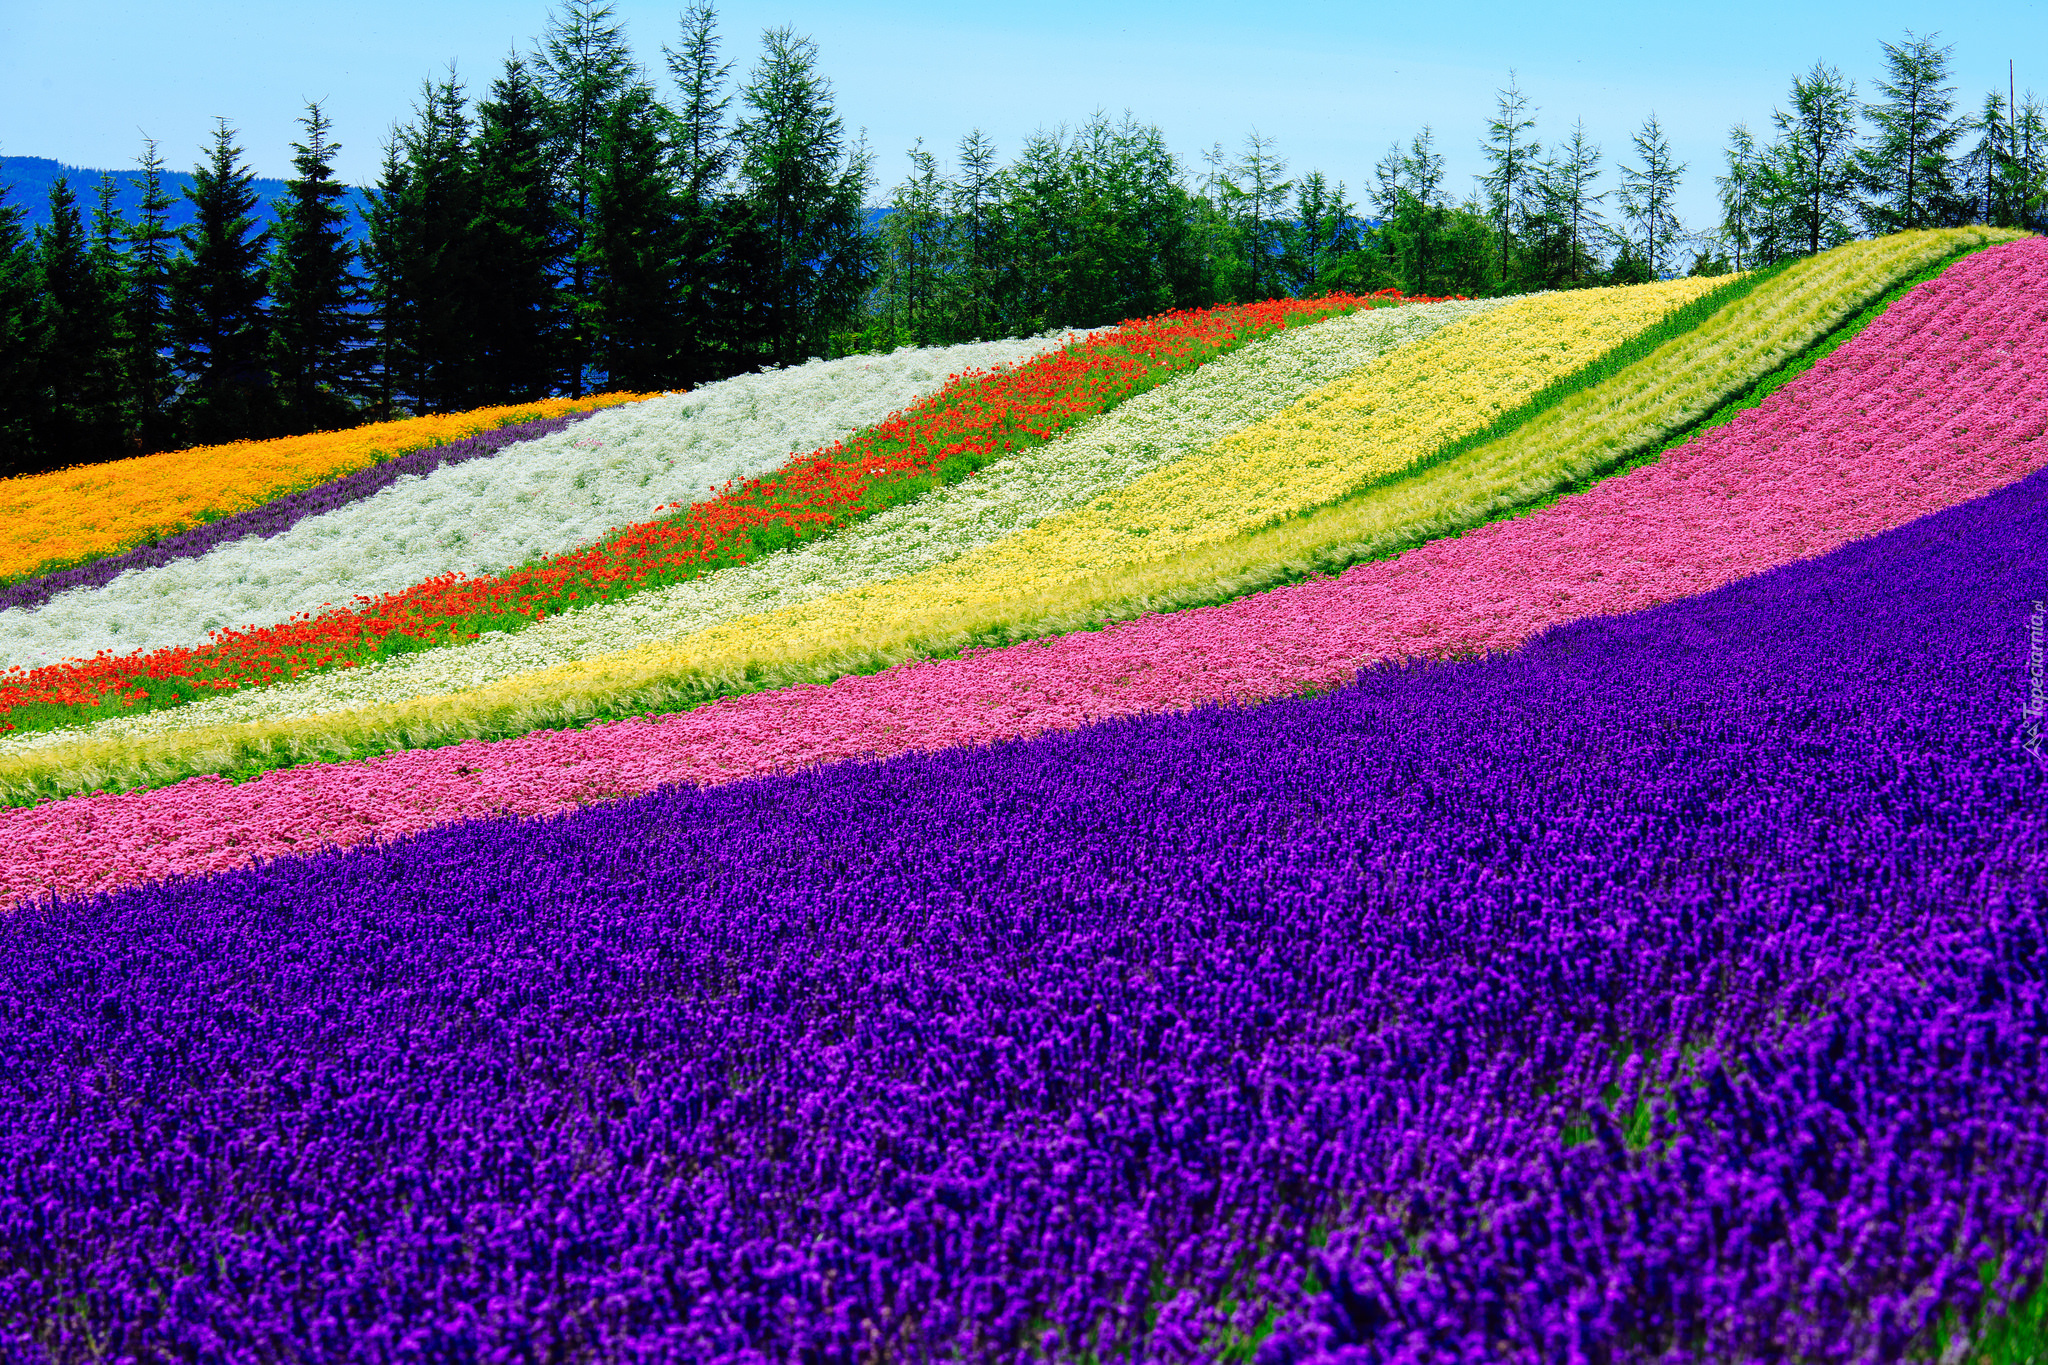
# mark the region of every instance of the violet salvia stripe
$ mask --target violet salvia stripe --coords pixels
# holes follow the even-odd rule
[[[437,468],[499,453],[508,446],[552,434],[595,414],[592,409],[501,427],[453,442],[408,453],[330,481],[277,498],[258,506],[89,563],[0,587],[0,611],[40,607],[66,591],[104,586],[123,573],[198,557],[222,545],[245,538],[269,538],[288,530],[301,520],[356,503],[407,476],[422,476]]]
[[[1554,629],[1514,656],[1377,671],[1325,698],[1115,721],[1031,740],[651,795],[543,820],[496,819],[87,900],[32,904],[0,925],[0,1213],[13,1254],[0,1281],[0,1352],[12,1358],[392,1359],[513,1359],[1208,1358],[1271,1327],[1266,1360],[1797,1359],[1830,1362],[1924,1353],[1945,1310],[1967,1329],[2039,1280],[2047,1200],[2048,778],[2016,711],[2044,589],[2048,473],[1987,497],[1692,600]]]
[[[0,811],[0,906],[46,889],[108,888],[167,874],[222,870],[262,857],[404,833],[480,813],[542,814],[651,789],[667,781],[716,782],[835,760],[1000,740],[1146,711],[1267,698],[1342,684],[1369,662],[1514,648],[1545,628],[1594,614],[1617,614],[1695,593],[1877,533],[2013,482],[2048,462],[2048,362],[2033,339],[2048,329],[2048,243],[2035,240],[1983,252],[1916,290],[1848,345],[1757,409],[1640,469],[1522,519],[1501,522],[1341,576],[1198,610],[973,656],[724,701],[683,715],[402,754],[362,764],[312,765],[269,773],[242,786],[203,776],[167,788]]]

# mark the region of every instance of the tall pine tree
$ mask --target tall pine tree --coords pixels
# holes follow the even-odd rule
[[[347,192],[333,175],[333,159],[339,148],[328,139],[330,126],[319,103],[312,102],[302,120],[306,141],[294,143],[293,176],[278,210],[275,249],[270,263],[272,367],[277,379],[283,431],[295,433],[344,427],[359,419],[362,325],[358,310],[363,286],[356,268],[356,250],[346,232],[347,212],[338,205]]]
[[[1884,43],[1886,74],[1876,82],[1882,101],[1865,105],[1863,111],[1875,128],[1874,138],[1857,153],[1855,171],[1870,199],[1859,207],[1866,228],[1875,235],[1939,225],[1959,216],[1961,195],[1955,181],[1951,150],[1964,133],[1965,123],[1954,115],[1954,86],[1948,82],[1952,48],[1936,46],[1935,35],[1916,37],[1909,31],[1903,44]]]
[[[180,440],[188,444],[210,444],[272,435],[275,423],[275,397],[267,367],[268,331],[263,305],[267,293],[264,262],[270,237],[253,220],[258,197],[226,119],[221,119],[208,158],[194,169],[194,184],[185,190],[196,219],[180,233],[184,248],[172,265],[170,283],[171,340],[180,389],[176,406]]]
[[[674,112],[673,153],[676,181],[678,315],[683,346],[677,358],[677,382],[688,387],[735,372],[734,354],[745,346],[734,332],[738,314],[730,249],[742,220],[737,200],[728,191],[736,152],[726,120],[731,98],[726,86],[732,64],[720,60],[715,8],[708,0],[694,0],[681,14],[678,46],[663,51],[677,89],[678,104]]]
[[[592,205],[602,173],[605,137],[613,107],[636,82],[636,67],[613,5],[606,0],[566,0],[564,11],[552,16],[537,63],[541,86],[547,98],[565,234],[562,274],[566,308],[565,365],[572,395],[582,395],[602,327],[602,306],[595,291],[600,265]]]
[[[874,246],[865,228],[865,205],[871,181],[871,160],[864,147],[849,143],[833,106],[830,82],[819,73],[816,44],[785,27],[766,31],[762,59],[741,95],[748,112],[736,128],[751,250],[749,290],[758,308],[763,359],[787,365],[828,351],[831,336],[855,318],[873,271]]]
[[[1513,236],[1515,229],[1526,221],[1540,185],[1541,145],[1534,136],[1536,111],[1519,87],[1515,72],[1511,70],[1509,85],[1497,92],[1496,110],[1488,123],[1488,140],[1480,145],[1489,168],[1481,181],[1498,238],[1498,255],[1504,279],[1512,289],[1519,278]]]
[[[1787,202],[1788,226],[1800,252],[1811,255],[1840,244],[1856,235],[1848,217],[1855,209],[1856,172],[1855,145],[1857,110],[1855,85],[1834,68],[1818,61],[1809,72],[1794,79],[1791,111],[1775,110],[1772,118],[1782,137],[1776,151]]]
[[[7,183],[0,179],[0,477],[28,473],[40,468],[30,422],[36,409],[35,374],[40,344],[35,308],[34,257],[23,223],[24,209],[6,202]]]
[[[169,334],[172,250],[178,236],[168,227],[168,214],[173,202],[163,186],[163,165],[155,141],[146,139],[139,177],[131,182],[142,192],[138,219],[129,227],[128,276],[123,308],[127,346],[126,369],[129,411],[137,448],[144,453],[170,449],[175,439],[169,412],[173,388]]]
[[[474,142],[475,212],[469,247],[479,288],[474,303],[478,393],[482,402],[520,402],[552,394],[564,370],[559,359],[563,322],[556,272],[564,247],[563,223],[552,196],[554,175],[544,95],[523,61],[514,55],[478,107]]]
[[[1631,244],[1651,279],[1664,277],[1675,265],[1675,252],[1685,233],[1676,215],[1676,193],[1687,165],[1677,161],[1654,112],[1631,140],[1640,164],[1622,166],[1620,206],[1626,219],[1635,227]]]
[[[38,408],[32,424],[39,459],[52,467],[103,461],[128,454],[122,408],[122,356],[118,322],[118,267],[98,258],[66,179],[60,176],[50,187],[50,219],[37,231],[35,273],[41,340],[33,382]],[[98,237],[111,242],[117,229],[110,222]]]
[[[594,359],[609,389],[662,390],[676,384],[684,337],[678,262],[682,252],[680,222],[663,132],[664,112],[650,88],[643,84],[632,87],[610,110],[590,207],[594,269],[591,286],[600,321]]]

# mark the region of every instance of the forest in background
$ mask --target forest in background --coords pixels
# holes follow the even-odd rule
[[[2039,229],[2048,223],[2048,123],[2039,100],[2012,87],[1961,103],[1937,34],[1887,42],[1869,91],[1821,61],[1799,76],[1765,129],[1734,126],[1716,179],[1721,220],[1687,226],[1673,210],[1685,174],[1653,113],[1614,164],[1578,123],[1545,141],[1537,110],[1510,74],[1481,138],[1486,170],[1462,198],[1452,192],[1431,127],[1389,147],[1358,194],[1315,169],[1293,176],[1281,148],[1261,134],[1183,162],[1158,126],[1103,114],[1031,137],[1008,162],[979,131],[960,139],[949,174],[921,142],[879,214],[871,154],[840,117],[815,44],[786,28],[769,30],[743,79],[724,56],[710,0],[686,8],[661,81],[639,66],[606,0],[565,0],[539,43],[474,95],[453,71],[425,82],[409,120],[394,128],[360,222],[352,222],[326,109],[308,105],[285,193],[266,213],[225,120],[181,193],[191,220],[174,229],[159,147],[146,143],[126,212],[115,182],[50,185],[47,218],[29,232],[20,206],[0,202],[0,473],[24,473],[171,448],[350,426],[363,421],[608,389],[672,390],[803,358],[1091,326],[1178,308],[1345,291],[1485,295],[1721,273],[1818,252],[1859,235],[1974,221]]]

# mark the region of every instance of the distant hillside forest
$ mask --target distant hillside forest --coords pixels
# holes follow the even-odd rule
[[[1545,145],[1533,105],[1511,77],[1485,127],[1485,172],[1464,199],[1454,198],[1430,127],[1388,148],[1359,197],[1318,170],[1292,177],[1278,146],[1254,132],[1233,158],[1218,147],[1184,163],[1156,126],[1104,117],[1031,137],[1008,163],[979,131],[960,140],[950,176],[921,142],[909,152],[914,172],[878,213],[870,151],[847,133],[811,40],[773,28],[743,82],[722,55],[713,5],[685,9],[660,82],[637,64],[609,2],[565,0],[533,53],[512,56],[479,99],[451,72],[425,82],[409,122],[393,130],[376,187],[356,191],[336,181],[328,112],[309,104],[288,181],[258,182],[225,120],[189,178],[168,171],[152,142],[135,174],[77,186],[56,174],[33,230],[20,204],[0,202],[0,473],[21,473],[177,447],[349,426],[365,420],[609,389],[671,390],[802,358],[1097,325],[1182,307],[1341,291],[1485,295],[1726,272],[1817,252],[1858,235],[1973,221],[2040,228],[2048,218],[2048,126],[2039,100],[2006,89],[1960,106],[1938,34],[1882,44],[1882,73],[1867,92],[1825,63],[1799,76],[1764,131],[1734,126],[1718,176],[1720,222],[1687,226],[1673,211],[1685,167],[1652,114],[1613,169],[1579,123]]]

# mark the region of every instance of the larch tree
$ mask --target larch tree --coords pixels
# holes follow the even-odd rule
[[[1794,79],[1790,110],[1774,110],[1773,121],[1780,135],[1779,158],[1784,175],[1791,229],[1805,254],[1814,254],[1854,238],[1855,232],[1849,217],[1856,207],[1856,137],[1858,114],[1855,84],[1833,67],[1818,61],[1807,73]]]
[[[1498,253],[1503,279],[1512,287],[1517,278],[1513,242],[1514,228],[1526,220],[1532,200],[1539,188],[1538,174],[1543,150],[1534,134],[1537,111],[1519,88],[1516,74],[1511,70],[1509,85],[1497,92],[1495,111],[1488,121],[1488,135],[1481,147],[1488,169],[1480,180],[1498,237]]]
[[[1955,184],[1952,150],[1965,131],[1965,123],[1954,115],[1954,86],[1948,81],[1952,48],[1936,45],[1934,34],[1916,37],[1909,30],[1903,43],[1883,43],[1886,74],[1875,83],[1882,100],[1862,106],[1873,127],[1873,137],[1857,154],[1856,173],[1868,198],[1859,208],[1865,227],[1874,235],[1939,225],[1955,217],[1960,194]]]
[[[873,272],[874,245],[866,229],[866,200],[872,181],[872,160],[864,145],[850,140],[833,105],[831,84],[819,71],[816,43],[784,26],[764,33],[762,58],[740,96],[746,111],[734,130],[740,151],[738,171],[753,248],[749,292],[758,310],[764,359],[787,365],[829,350],[832,335],[856,316]]]
[[[1622,165],[1619,204],[1623,214],[1634,227],[1635,243],[1651,278],[1662,278],[1670,269],[1673,253],[1686,234],[1675,212],[1677,192],[1687,165],[1677,161],[1654,111],[1631,139],[1638,165]]]

